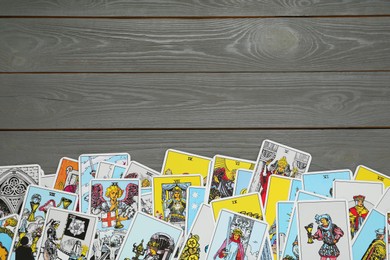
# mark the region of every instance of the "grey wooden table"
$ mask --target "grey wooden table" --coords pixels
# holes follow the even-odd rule
[[[39,163],[47,173],[53,173],[61,156],[76,157],[81,153],[104,152],[129,152],[134,159],[159,171],[166,148],[173,148],[208,156],[218,153],[255,160],[262,140],[268,138],[309,152],[313,155],[312,170],[349,168],[354,170],[360,163],[390,175],[390,0],[261,0],[257,1],[183,0],[70,0],[64,1],[0,0],[0,165]]]

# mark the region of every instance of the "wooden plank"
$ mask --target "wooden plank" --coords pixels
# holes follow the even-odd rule
[[[151,16],[155,17],[168,16],[180,17],[225,16],[294,16],[337,15],[365,15],[390,14],[390,3],[386,0],[330,0],[300,1],[288,0],[236,1],[217,1],[213,0],[207,1],[183,0],[145,0],[141,1],[133,0],[109,0],[101,1],[91,0],[69,1],[56,1],[52,0],[46,1],[16,0],[0,0],[1,5],[0,15],[5,16],[113,16],[128,16],[132,17]]]
[[[304,18],[300,19],[288,18],[262,19],[115,19],[0,19],[0,71],[7,72],[244,72],[285,71],[335,71],[390,70],[390,17],[360,18]]]
[[[390,73],[229,73],[225,74],[215,73],[200,74],[194,73],[186,74],[180,73],[144,74],[0,74],[0,96],[1,106],[0,113],[1,129],[49,129],[156,128],[226,128],[341,127],[390,127],[388,112],[390,108]]]
[[[325,130],[269,131],[265,130],[247,131],[243,130],[237,131],[190,131],[47,131],[40,131],[0,132],[0,165],[5,165],[27,163],[40,163],[46,173],[54,172],[60,157],[65,156],[76,158],[82,153],[103,152],[129,152],[133,159],[145,164],[156,170],[160,170],[165,151],[169,148],[174,148],[207,156],[212,156],[218,153],[255,160],[262,140],[268,138],[306,151],[312,154],[313,158],[311,170],[341,169],[346,168],[355,169],[357,165],[363,164],[389,175],[388,163],[390,155],[390,130]]]

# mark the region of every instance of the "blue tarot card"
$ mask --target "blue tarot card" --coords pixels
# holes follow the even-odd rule
[[[12,243],[16,230],[19,216],[16,214],[12,214],[5,217],[1,218],[0,219],[0,259],[7,259],[6,254],[7,256],[12,247]]]
[[[95,178],[102,179],[108,179],[112,178],[116,179],[118,178],[122,178],[127,171],[128,167],[129,166],[124,165],[120,165],[113,163],[104,161],[99,163],[96,172]]]
[[[284,247],[284,242],[285,242],[288,229],[288,226],[291,220],[291,216],[294,206],[295,202],[291,201],[279,201],[281,202],[277,202],[277,220],[276,218],[277,223],[276,228],[277,226],[277,243],[278,241],[277,248],[277,252],[279,256],[281,255],[283,247]]]
[[[386,220],[386,215],[382,213],[375,209],[372,209],[366,219],[358,233],[353,241],[352,248],[353,255],[353,259],[386,259]]]
[[[187,203],[186,208],[187,206],[186,213],[187,211],[186,225],[185,234],[189,234],[188,233],[192,226],[194,220],[200,208],[201,204],[205,202],[205,197],[206,187],[189,186],[187,192]]]
[[[30,248],[35,259],[36,259],[42,231],[47,213],[50,208],[61,208],[67,210],[75,210],[77,205],[78,195],[76,194],[33,185],[30,185],[27,189],[19,220],[14,238],[10,260],[15,260],[16,256],[16,253],[21,245],[24,248]]]
[[[291,182],[289,197],[290,202],[291,201],[294,201],[296,199],[296,195],[298,191],[302,190],[302,181],[298,179],[293,179]]]
[[[80,208],[81,212],[86,213],[88,212],[89,200],[89,187],[90,181],[96,177],[96,173],[99,162],[108,162],[124,166],[128,165],[130,161],[130,155],[127,153],[115,153],[113,154],[84,154],[79,156],[79,165],[80,179],[79,183],[80,187],[79,192],[80,190]]]
[[[333,180],[352,180],[352,171],[345,169],[347,170],[324,171],[304,173],[302,176],[303,190],[324,196],[332,199],[333,193]]]
[[[252,179],[253,171],[248,170],[244,169],[238,169],[236,172],[236,180],[234,188],[234,193],[233,191],[234,196],[239,195],[246,194],[251,180]]]

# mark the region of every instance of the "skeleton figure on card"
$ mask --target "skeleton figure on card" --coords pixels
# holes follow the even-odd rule
[[[91,198],[90,211],[92,215],[98,216],[98,223],[93,248],[93,259],[115,259],[120,247],[121,246],[132,219],[139,208],[139,180],[131,179],[95,179],[91,181]]]
[[[301,175],[308,170],[311,160],[311,155],[307,153],[285,146],[269,140],[265,140],[262,144],[257,161],[251,184],[249,188],[249,192],[261,192],[262,200],[264,204],[269,178],[273,174],[296,178],[300,178]]]

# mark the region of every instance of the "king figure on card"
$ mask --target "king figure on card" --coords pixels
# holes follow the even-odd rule
[[[214,259],[235,260],[244,260],[245,254],[243,245],[241,241],[242,233],[241,229],[236,228],[232,232],[230,237],[224,241],[214,257]]]
[[[323,241],[323,244],[318,252],[320,256],[320,260],[336,260],[340,253],[340,252],[336,244],[338,243],[341,237],[343,237],[344,233],[342,229],[332,222],[332,220],[329,214],[324,214],[320,215],[316,215],[315,220],[318,225],[316,233],[312,236],[310,229],[306,227],[312,227],[312,223],[305,227],[306,229],[308,232],[308,243],[311,244],[314,242],[313,240]]]
[[[358,196],[353,196],[353,200],[355,201],[355,206],[350,208],[349,210],[349,214],[351,229],[351,237],[353,238],[354,236],[358,231],[362,225],[363,222],[367,216],[369,212],[369,211],[365,206],[364,204],[365,196],[361,195],[356,195]]]

